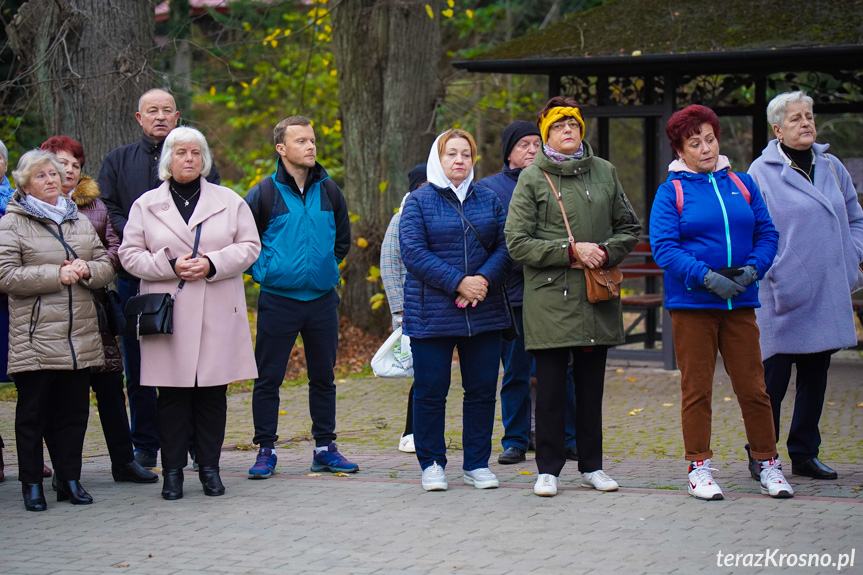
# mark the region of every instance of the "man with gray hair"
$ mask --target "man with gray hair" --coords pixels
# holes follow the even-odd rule
[[[348,253],[351,243],[350,220],[344,195],[316,159],[315,135],[309,119],[302,116],[291,116],[279,122],[274,129],[274,141],[278,159],[276,172],[260,181],[245,197],[256,220],[262,243],[261,255],[252,268],[252,277],[260,286],[255,354],[259,376],[255,382],[252,401],[255,430],[254,443],[260,444],[256,462],[249,470],[249,479],[265,479],[273,475],[277,460],[274,443],[278,440],[279,391],[293,346],[298,335],[302,336],[309,380],[309,405],[315,446],[311,471],[354,473],[359,468],[340,454],[335,443],[336,389],[334,375],[339,333],[338,307],[340,300],[335,289],[340,283],[339,265]]]
[[[97,179],[101,198],[106,205],[114,228],[121,239],[133,203],[147,191],[159,187],[158,166],[163,143],[168,134],[176,127],[180,115],[172,95],[164,89],[150,89],[140,97],[135,116],[144,133],[139,141],[114,149],[106,156]],[[131,430],[136,460],[144,467],[155,468],[159,443],[156,426],[156,387],[140,387],[140,349],[137,339],[123,336],[122,340],[126,379],[126,384],[131,416]],[[122,269],[118,273],[117,284],[122,306],[138,292],[140,280]],[[212,183],[221,183],[215,164],[206,179]]]

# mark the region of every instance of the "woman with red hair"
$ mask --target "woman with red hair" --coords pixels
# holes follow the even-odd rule
[[[723,493],[712,477],[710,440],[712,411],[711,398],[717,351],[722,353],[724,366],[740,405],[753,460],[750,471],[761,483],[761,493],[777,498],[791,497],[794,492],[783,476],[777,454],[770,399],[766,391],[754,308],[759,307],[757,280],[770,268],[777,250],[778,236],[758,188],[750,176],[732,172],[727,158],[719,154],[720,127],[716,114],[706,106],[692,105],[673,114],[665,129],[676,158],[669,166],[669,179],[657,189],[650,217],[650,240],[656,263],[664,270],[665,306],[671,314],[676,356],[681,373],[681,408],[685,455],[689,464],[689,494],[699,499],[723,500]]]
[[[112,474],[115,481],[125,481],[139,483],[153,483],[158,481],[158,476],[141,466],[134,458],[124,390],[123,363],[116,337],[121,334],[112,334],[107,328],[100,331],[105,357],[105,365],[91,369],[91,386],[96,394],[100,419],[112,464]],[[64,172],[61,176],[62,194],[76,203],[78,210],[90,220],[107,252],[115,273],[120,267],[118,252],[120,240],[112,225],[105,205],[99,197],[99,187],[95,180],[81,173],[86,159],[82,144],[77,140],[62,135],[49,138],[42,144],[41,149],[52,152],[64,167]],[[107,289],[102,289],[92,292],[106,310],[108,303]]]

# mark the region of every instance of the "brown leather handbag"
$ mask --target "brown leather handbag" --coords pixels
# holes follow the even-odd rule
[[[560,193],[554,185],[547,172],[542,171],[546,178],[557,198],[568,235],[568,240],[577,263],[573,266],[583,268],[588,299],[592,304],[620,298],[620,285],[623,279],[623,274],[618,266],[594,269],[588,268],[579,257],[568,219],[562,201]]]

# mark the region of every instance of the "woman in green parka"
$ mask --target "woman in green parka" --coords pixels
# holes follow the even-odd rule
[[[544,144],[533,164],[522,171],[511,202],[505,230],[510,257],[525,267],[524,322],[526,348],[535,355],[537,379],[536,424],[536,460],[540,474],[533,491],[540,496],[556,495],[557,479],[566,461],[564,408],[567,368],[571,358],[574,363],[576,398],[576,440],[583,486],[605,491],[617,490],[618,484],[602,471],[602,431],[601,416],[607,348],[625,342],[620,299],[591,304],[588,299],[582,263],[592,269],[618,265],[636,245],[641,226],[626,197],[613,164],[595,156],[589,144],[582,140],[586,128],[576,101],[556,96],[549,101],[537,118]],[[576,255],[572,251],[554,184],[574,234]]]

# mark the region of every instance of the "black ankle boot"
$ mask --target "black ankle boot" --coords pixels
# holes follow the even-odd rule
[[[147,469],[141,466],[138,462],[134,460],[124,464],[112,464],[112,475],[115,482],[152,483],[158,482],[158,476]]]
[[[57,489],[57,502],[69,500],[74,505],[88,505],[93,503],[93,499],[82,487],[79,480],[70,480],[66,481],[58,480],[56,485]]]
[[[163,480],[162,497],[166,500],[177,500],[183,498],[183,487],[184,475],[182,469],[162,469]]]
[[[22,483],[22,491],[25,507],[27,511],[43,511],[47,509],[47,505],[44,494],[42,483],[34,483],[32,484]]]
[[[225,488],[220,478],[218,466],[199,466],[199,477],[202,484],[205,495],[210,496],[222,496],[225,492]]]

